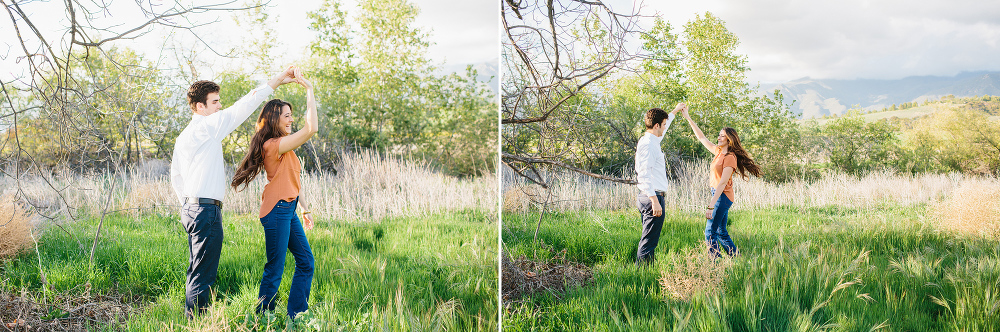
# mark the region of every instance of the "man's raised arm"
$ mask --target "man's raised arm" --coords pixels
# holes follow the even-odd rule
[[[281,85],[294,82],[294,66],[290,66],[289,68],[281,72],[276,75],[266,83],[252,90],[237,101],[233,105],[210,116],[210,131],[215,138],[220,140],[232,132],[249,117],[264,100],[274,92],[274,89]]]

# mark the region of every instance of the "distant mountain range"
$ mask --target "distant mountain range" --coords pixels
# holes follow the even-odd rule
[[[796,100],[791,108],[792,112],[801,115],[803,119],[813,118],[836,114],[841,115],[856,105],[867,110],[878,109],[907,102],[921,102],[928,99],[936,99],[948,95],[959,97],[982,95],[1000,95],[1000,72],[981,72],[965,72],[952,77],[926,76],[917,76],[894,80],[855,79],[849,80],[803,78],[775,85],[761,86],[760,92],[769,93],[777,89],[785,96],[786,101]]]

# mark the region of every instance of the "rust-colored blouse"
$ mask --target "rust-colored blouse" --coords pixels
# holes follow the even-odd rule
[[[722,193],[726,194],[730,201],[735,201],[733,186],[733,178],[736,174],[737,164],[736,156],[732,153],[723,154],[719,153],[714,158],[711,165],[711,170],[713,178],[710,186],[714,189],[721,179],[722,174],[725,167],[733,167],[733,173],[730,177]]]
[[[278,148],[281,137],[268,139],[263,145],[264,167],[268,181],[262,193],[262,204],[260,210],[260,218],[265,217],[269,213],[279,200],[284,200],[290,202],[297,198],[301,187],[300,180],[301,165],[294,151],[289,151],[279,155]]]

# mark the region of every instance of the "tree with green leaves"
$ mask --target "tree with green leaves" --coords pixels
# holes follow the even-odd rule
[[[435,68],[426,55],[429,44],[427,32],[413,25],[419,10],[414,4],[404,0],[386,2],[364,1],[357,4],[356,29],[351,29],[347,22],[347,14],[337,0],[325,0],[319,9],[308,14],[311,20],[310,28],[318,33],[310,48],[311,54],[305,61],[316,84],[323,129],[313,141],[318,156],[329,155],[339,149],[374,149],[386,153],[422,156],[433,161],[451,174],[474,175],[493,168],[489,151],[496,151],[492,143],[496,128],[494,95],[483,83],[476,80],[476,71],[440,76],[434,74]]]
[[[405,0],[382,1],[366,0],[359,3],[357,64],[358,80],[350,86],[352,98],[349,102],[349,109],[337,115],[340,119],[342,133],[360,147],[384,149],[393,145],[404,146],[420,140],[430,100],[424,97],[428,94],[426,81],[434,69],[426,57],[426,50],[429,45],[426,32],[413,26],[418,10],[416,6]]]
[[[699,123],[703,123],[707,131],[720,130],[725,127],[732,127],[740,134],[744,146],[761,165],[765,178],[778,179],[786,178],[787,167],[801,151],[800,134],[788,105],[777,91],[767,95],[757,95],[757,87],[747,83],[746,74],[749,70],[747,56],[735,53],[739,43],[737,36],[726,28],[724,21],[709,12],[696,17],[684,25],[684,47],[687,57],[682,61],[687,102],[691,110],[690,115]],[[708,157],[707,152],[691,142],[680,145],[683,154]],[[686,149],[693,147],[694,151]]]
[[[818,132],[821,138],[821,147],[829,159],[830,166],[837,170],[856,175],[861,175],[866,172],[885,167],[892,158],[896,157],[899,152],[895,129],[885,121],[866,122],[859,114],[853,113],[838,119],[822,127]]]

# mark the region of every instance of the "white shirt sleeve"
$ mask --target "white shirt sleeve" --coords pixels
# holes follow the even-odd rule
[[[652,197],[656,195],[650,186],[652,179],[652,174],[649,162],[651,153],[650,148],[653,144],[648,144],[651,143],[647,140],[644,144],[639,144],[636,149],[635,168],[637,175],[637,187],[644,196],[648,197]]]
[[[256,109],[274,90],[269,85],[264,84],[247,93],[231,106],[227,108],[206,117],[204,127],[213,138],[220,141],[227,136],[246,120]]]
[[[667,121],[664,128],[669,128],[669,127],[672,122],[676,117],[673,113],[668,113],[668,116]]]

